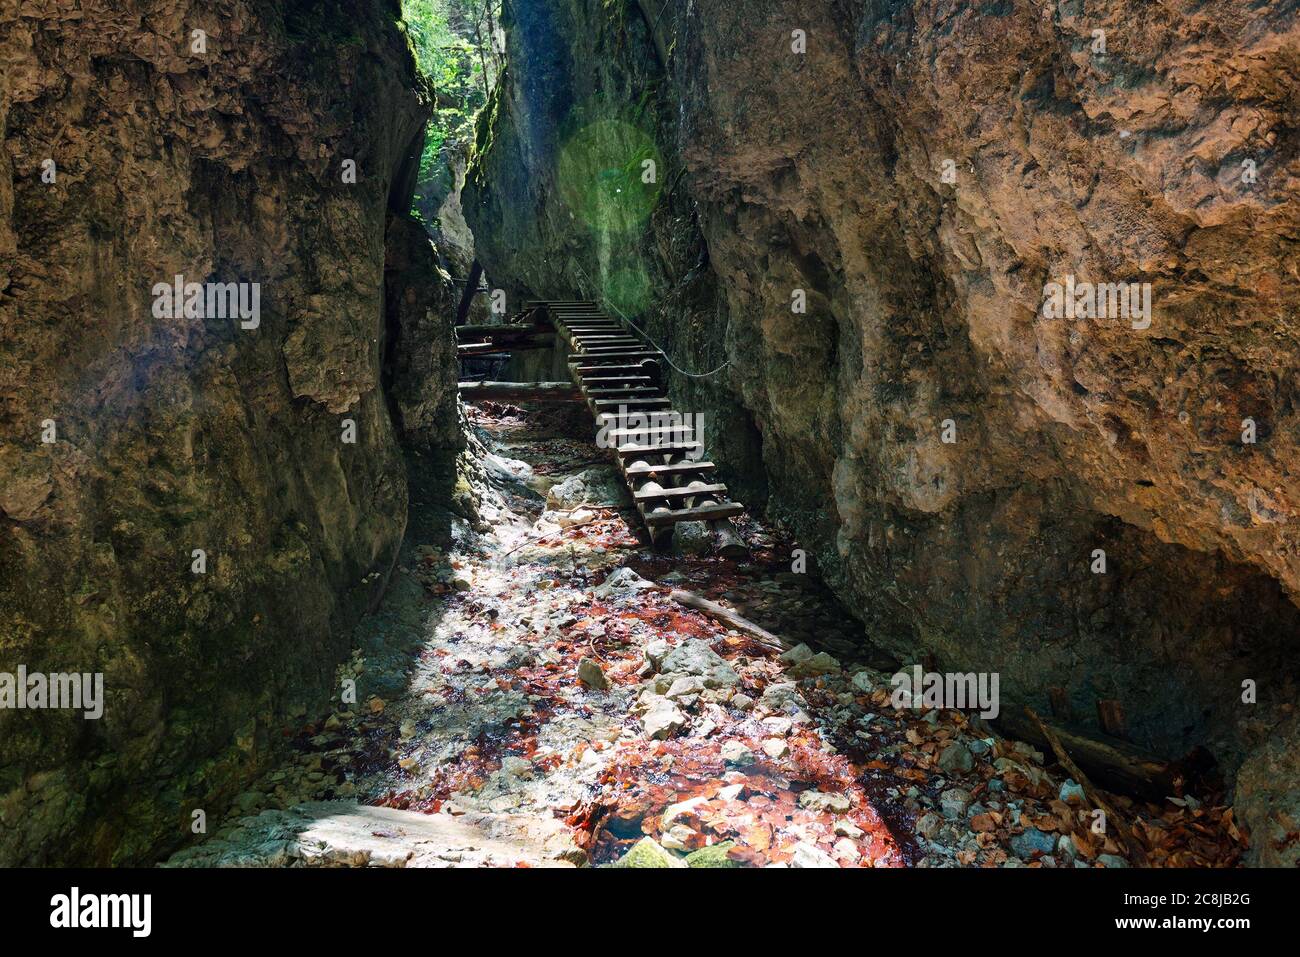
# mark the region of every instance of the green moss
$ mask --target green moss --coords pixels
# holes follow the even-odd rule
[[[694,851],[686,856],[685,861],[688,867],[695,868],[736,868],[742,865],[728,857],[728,851],[736,845],[731,841],[725,841]]]
[[[508,69],[503,69],[497,83],[492,90],[486,105],[479,113],[476,119],[474,137],[468,165],[467,178],[481,188],[487,188],[488,180],[483,168],[486,159],[491,153],[503,89],[508,81]]]
[[[646,837],[633,846],[623,857],[612,866],[619,868],[682,868],[687,866],[685,862],[671,854],[651,838]]]

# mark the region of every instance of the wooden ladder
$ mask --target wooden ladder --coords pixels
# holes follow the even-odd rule
[[[568,361],[571,376],[596,419],[599,439],[606,439],[638,510],[653,539],[671,536],[671,528],[679,522],[724,520],[743,513],[744,506],[728,499],[726,486],[712,479],[717,465],[703,459],[703,439],[672,406],[665,387],[666,358],[660,350],[624,322],[608,316],[598,304],[590,301],[538,300],[527,305],[546,309],[560,338],[571,351]],[[617,415],[643,413],[651,422],[648,429],[631,428]]]

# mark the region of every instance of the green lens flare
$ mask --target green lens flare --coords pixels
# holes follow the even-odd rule
[[[649,304],[650,294],[650,281],[644,269],[637,263],[630,268],[618,269],[610,274],[604,284],[604,292],[608,301],[628,316],[636,315],[644,311]]]
[[[617,120],[601,120],[586,126],[572,136],[560,152],[557,173],[561,195],[575,215],[595,231],[609,235],[624,235],[643,226],[658,202],[663,164],[661,155],[651,138],[636,126]]]

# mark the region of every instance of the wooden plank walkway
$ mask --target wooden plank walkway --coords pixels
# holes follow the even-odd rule
[[[610,317],[593,301],[531,301],[527,307],[546,309],[558,335],[572,351],[568,361],[571,376],[596,419],[598,439],[614,451],[618,467],[652,536],[670,533],[674,524],[689,521],[721,521],[744,512],[743,504],[728,500],[726,486],[712,479],[717,465],[703,458],[703,435],[695,435],[694,417],[683,416],[673,410],[665,385],[666,362],[663,353],[623,321]],[[650,421],[626,420],[640,412]]]

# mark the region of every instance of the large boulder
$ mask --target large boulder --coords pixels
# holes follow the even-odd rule
[[[678,645],[661,660],[660,669],[662,673],[697,676],[702,679],[706,687],[715,688],[736,685],[740,678],[729,663],[714,651],[705,640],[691,638]]]

